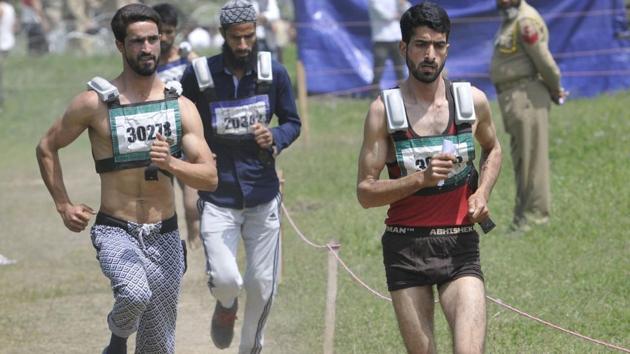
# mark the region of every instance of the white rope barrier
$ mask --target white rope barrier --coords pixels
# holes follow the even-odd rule
[[[383,295],[369,286],[356,275],[345,263],[338,254],[337,250],[339,249],[340,245],[336,243],[328,243],[324,245],[319,245],[309,240],[299,229],[290,214],[283,202],[281,206],[284,214],[298,236],[306,243],[312,247],[319,249],[326,249],[331,253],[354,280],[374,295],[383,300],[392,301],[390,297]],[[593,343],[626,353],[630,353],[629,349],[600,340],[592,338],[574,331],[569,330],[530,314],[506,303],[499,299],[486,295],[488,300],[519,315],[542,324],[548,327]]]
[[[486,296],[487,299],[496,304],[514,312],[522,316],[530,319],[549,327],[560,331],[577,337],[587,341],[608,347],[608,348],[618,350],[626,353],[630,353],[630,349],[629,349],[592,338],[570,330],[561,327],[550,322],[546,321],[534,316],[529,314],[510,305],[505,303],[499,299],[496,299],[487,295]]]

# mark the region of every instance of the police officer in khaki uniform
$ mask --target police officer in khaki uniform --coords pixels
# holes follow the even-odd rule
[[[560,85],[560,71],[548,48],[549,35],[547,27],[539,13],[524,0],[497,0],[497,6],[504,20],[496,37],[491,66],[491,79],[496,88],[505,129],[511,138],[510,144],[516,183],[516,202],[511,230],[517,232],[527,231],[531,224],[543,224],[548,221],[551,197],[550,192],[548,146],[548,116],[551,102],[561,104],[567,94]]]

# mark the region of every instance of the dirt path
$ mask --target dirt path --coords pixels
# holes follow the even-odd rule
[[[113,303],[108,282],[100,271],[87,231],[74,235],[64,227],[39,176],[35,161],[28,161],[25,166],[0,172],[0,253],[19,262],[13,265],[0,267],[0,350],[4,354],[20,353],[100,353],[109,336],[105,318]],[[224,350],[215,349],[210,340],[210,320],[215,303],[207,288],[203,252],[201,248],[188,251],[188,270],[184,278],[180,300],[177,325],[177,353],[189,354],[204,353],[237,354],[242,313],[238,314],[234,340],[231,348]],[[96,209],[98,205],[99,181],[88,153],[71,151],[61,158],[67,186],[73,202],[83,202]],[[178,190],[178,210],[182,238],[187,234]],[[276,353],[281,351],[270,338],[266,338],[265,352]],[[129,351],[134,347],[132,339]]]

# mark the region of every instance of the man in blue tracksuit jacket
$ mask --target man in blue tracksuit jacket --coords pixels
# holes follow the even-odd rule
[[[200,192],[201,231],[206,257],[210,291],[217,300],[211,326],[211,337],[217,348],[228,348],[231,342],[238,303],[237,298],[240,290],[244,285],[247,295],[239,353],[258,353],[262,348],[264,327],[276,289],[279,251],[280,209],[279,181],[275,169],[275,157],[299,136],[301,124],[298,116],[290,80],[285,68],[279,62],[259,60],[256,48],[256,12],[249,2],[242,0],[232,0],[223,6],[220,14],[221,32],[225,40],[221,54],[208,58],[201,58],[186,69],[182,78],[183,95],[195,102],[203,120],[206,140],[217,158],[219,185],[215,192]],[[243,239],[247,260],[247,268],[242,278],[236,260],[239,238]],[[273,128],[269,126],[274,113],[278,118],[278,125]],[[205,76],[198,66],[209,68],[209,74]],[[204,87],[209,75],[213,85]]]

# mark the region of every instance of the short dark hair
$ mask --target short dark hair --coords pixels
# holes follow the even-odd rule
[[[153,8],[159,15],[162,21],[162,24],[174,27],[177,27],[178,23],[178,19],[179,13],[178,9],[174,6],[170,4],[166,3],[159,3],[161,4],[154,5]]]
[[[426,26],[440,33],[445,33],[447,41],[450,33],[451,24],[449,16],[443,8],[436,4],[431,2],[425,1],[410,8],[401,16],[400,23],[403,41],[408,44],[416,27]]]
[[[127,28],[131,23],[146,21],[154,22],[158,26],[158,30],[161,31],[161,20],[159,14],[149,6],[139,3],[133,3],[122,7],[115,13],[111,21],[111,26],[115,39],[120,42],[123,42],[127,33]]]

